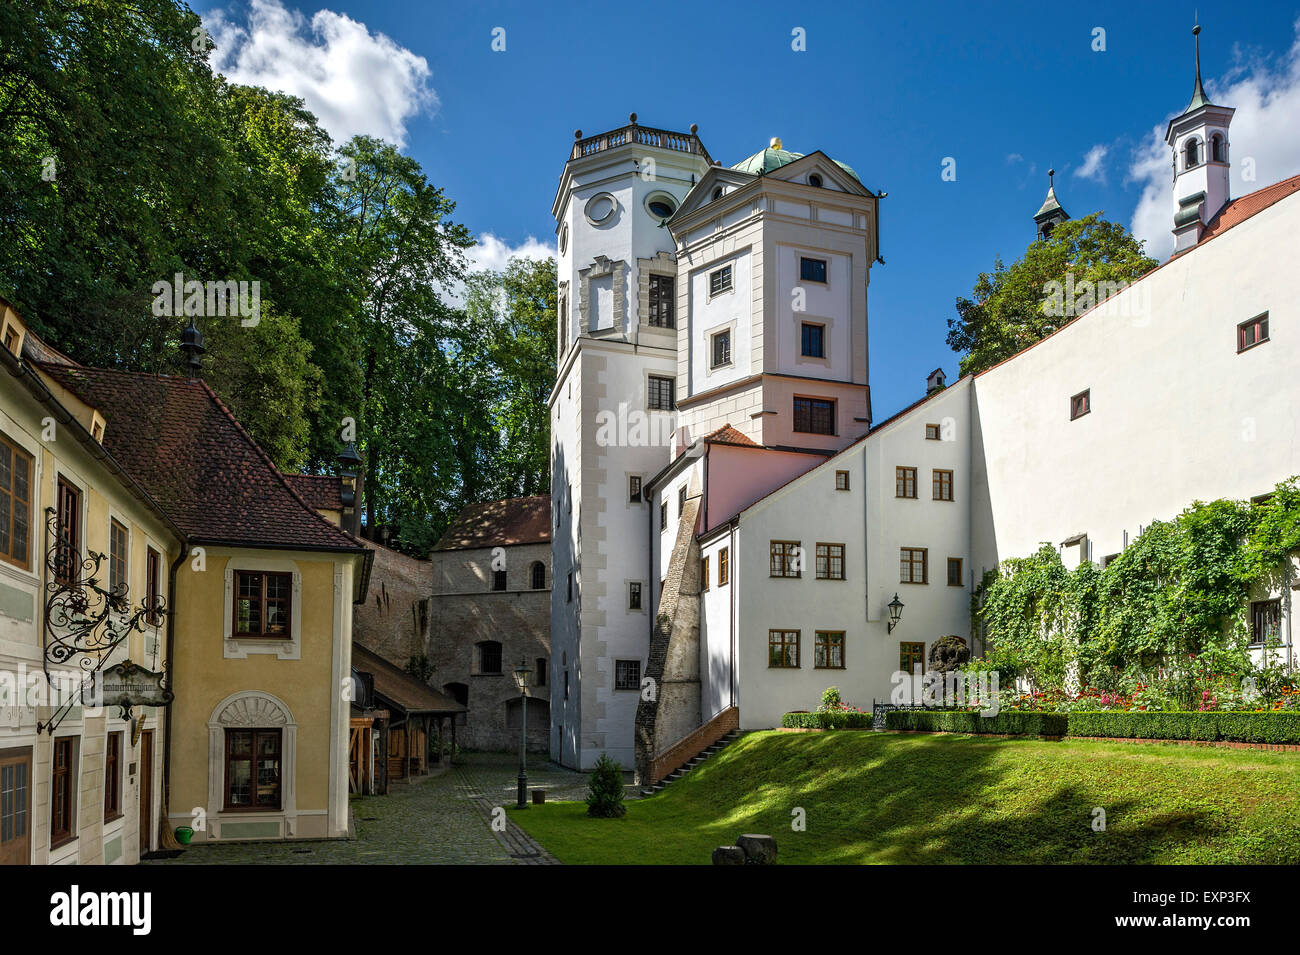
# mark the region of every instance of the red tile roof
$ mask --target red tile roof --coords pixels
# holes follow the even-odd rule
[[[352,644],[352,665],[357,671],[372,674],[375,693],[382,696],[387,703],[394,704],[407,713],[461,713],[466,711],[466,707],[424,683],[410,674],[357,643]]]
[[[316,513],[311,504],[294,489],[211,389],[202,381],[59,364],[39,363],[43,373],[103,413],[108,421],[102,445],[140,485],[145,488],[191,542],[299,549],[365,551],[358,541]]]
[[[1229,202],[1219,211],[1206,227],[1200,238],[1201,242],[1228,230],[1290,195],[1300,190],[1300,174]]]
[[[307,504],[316,509],[343,510],[343,504],[341,495],[342,487],[340,478],[336,475],[287,474],[283,475],[290,486]]]
[[[474,504],[465,507],[448,528],[432,550],[438,551],[549,542],[551,538],[551,502],[547,495],[539,495]]]
[[[757,447],[762,446],[733,427],[729,423],[704,437],[704,442],[727,445]]]

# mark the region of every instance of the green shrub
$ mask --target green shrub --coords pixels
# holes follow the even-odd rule
[[[784,714],[781,725],[786,728],[819,729],[853,729],[870,728],[872,724],[872,714],[866,712],[838,710],[840,711],[792,712]]]
[[[995,716],[985,717],[974,711],[943,711],[897,710],[886,714],[886,728],[892,730],[909,730],[988,734],[1027,735],[1059,737],[1067,734],[1067,714],[1042,712],[1014,712],[1004,711]]]
[[[824,691],[821,697],[821,703],[818,711],[825,711],[842,709],[843,705],[840,692],[837,686],[830,686]]]
[[[616,818],[624,815],[627,808],[623,805],[624,787],[621,767],[618,763],[602,753],[594,767],[589,782],[589,789],[585,800],[588,806],[587,815],[605,818]]]
[[[1069,736],[1180,740],[1227,741],[1279,744],[1300,744],[1300,713],[1286,712],[1230,712],[1216,711],[1198,712],[1087,711],[1067,713]]]

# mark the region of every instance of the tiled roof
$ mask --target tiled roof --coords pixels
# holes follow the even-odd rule
[[[197,380],[48,363],[39,364],[43,373],[103,413],[108,421],[102,445],[157,502],[178,528],[193,542],[268,547],[363,551],[361,544],[321,516],[294,489],[206,383]]]
[[[551,538],[551,502],[547,495],[539,495],[474,504],[465,507],[448,528],[432,550],[438,551],[549,542]]]
[[[733,427],[728,423],[704,437],[704,441],[710,443],[740,446],[761,447],[759,444]]]
[[[1227,203],[1209,223],[1200,238],[1202,242],[1229,229],[1292,194],[1300,190],[1300,174],[1234,200]]]
[[[316,509],[343,510],[343,505],[341,494],[342,487],[340,478],[335,475],[285,474],[284,476],[289,485],[307,504]]]
[[[382,696],[386,702],[393,704],[408,713],[460,713],[466,711],[466,707],[431,687],[354,641],[352,647],[352,665],[357,671],[372,674],[375,693]]]

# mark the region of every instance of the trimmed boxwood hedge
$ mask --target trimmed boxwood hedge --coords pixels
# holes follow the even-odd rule
[[[983,717],[978,712],[964,711],[939,711],[897,710],[886,713],[886,728],[892,730],[913,730],[984,734],[1030,735],[1058,737],[1066,735],[1067,729],[1066,714],[1056,713],[1004,711],[995,716]]]
[[[1242,742],[1278,744],[1300,744],[1300,713],[1284,712],[1185,712],[1101,711],[1101,712],[1068,712],[1068,735],[1078,737],[1095,737]]]
[[[781,727],[790,728],[815,729],[838,729],[842,728],[859,729],[872,728],[872,713],[850,712],[790,712],[783,715]]]

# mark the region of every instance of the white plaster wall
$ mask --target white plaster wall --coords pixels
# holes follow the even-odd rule
[[[732,535],[729,531],[703,545],[701,556],[708,559],[709,575],[709,589],[702,594],[701,632],[700,636],[701,714],[705,722],[730,704],[732,699],[731,666],[733,602],[736,590],[735,579],[734,546]],[[732,558],[728,584],[719,584],[720,553],[727,549]]]
[[[774,371],[786,374],[841,380],[852,380],[852,335],[851,318],[853,287],[852,260],[850,256],[808,247],[782,244],[776,247],[777,287],[775,301],[776,311],[776,354]],[[801,326],[805,322],[825,324],[825,361],[802,357]],[[827,264],[827,283],[801,281],[799,260],[803,257],[825,260]],[[793,310],[795,288],[802,290],[805,308],[802,312]],[[865,297],[865,289],[858,292]]]
[[[689,355],[690,395],[721,387],[749,376],[751,372],[752,257],[750,248],[743,248],[733,253],[719,257],[691,271],[688,278],[689,286],[690,351]],[[731,328],[732,361],[727,365],[711,369],[711,338],[714,332]],[[733,289],[710,297],[710,274],[728,265],[732,266]]]

